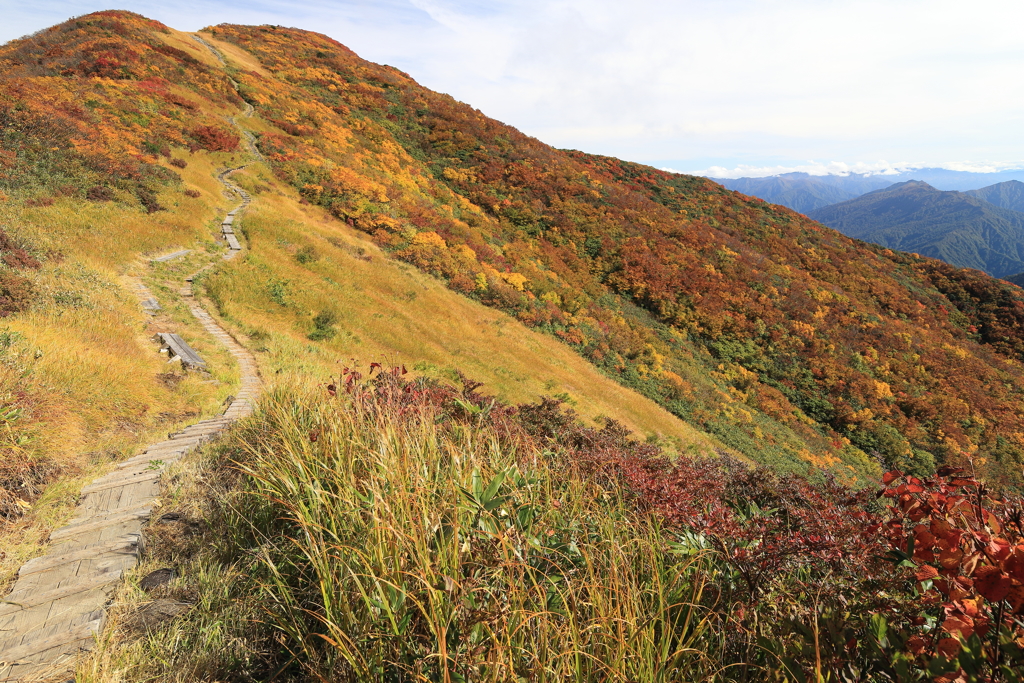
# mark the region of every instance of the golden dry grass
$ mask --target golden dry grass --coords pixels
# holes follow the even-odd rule
[[[212,241],[218,216],[236,203],[224,196],[214,174],[216,166],[230,160],[230,155],[178,154],[190,162],[182,172],[184,188],[168,188],[158,199],[170,210],[149,215],[123,205],[60,199],[50,207],[26,207],[14,202],[0,203],[0,227],[44,253],[54,253],[33,276],[36,294],[31,310],[2,320],[0,335],[6,342],[0,350],[0,405],[23,408],[0,457],[47,462],[56,478],[38,496],[26,491],[26,515],[0,523],[0,590],[20,564],[38,552],[51,529],[71,514],[80,486],[123,455],[134,452],[182,424],[214,412],[238,380],[233,360],[199,326],[176,294],[182,267],[197,268],[211,258],[202,245],[218,251]],[[174,327],[211,363],[212,377],[189,375],[179,381],[166,376],[172,371],[158,353],[153,333]],[[165,309],[155,320],[143,313],[133,286],[143,274]],[[184,247],[198,250],[186,261],[153,268],[146,257]],[[202,196],[190,199],[181,192],[185,188],[199,188]]]
[[[649,400],[613,381],[556,339],[530,330],[511,317],[447,289],[443,283],[409,265],[389,259],[371,241],[317,207],[299,204],[291,190],[280,185],[261,165],[254,165],[233,177],[257,197],[241,224],[252,248],[250,253],[228,264],[204,281],[231,327],[259,339],[251,340],[266,374],[307,374],[325,381],[353,362],[388,361],[425,374],[451,378],[456,369],[479,381],[505,401],[520,402],[535,400],[540,396],[567,393],[584,417],[611,416],[638,433],[675,437],[683,450],[704,451],[721,445]],[[309,341],[313,317],[326,309],[337,314],[336,336],[328,341]],[[313,262],[300,263],[295,254],[311,246],[318,256]]]

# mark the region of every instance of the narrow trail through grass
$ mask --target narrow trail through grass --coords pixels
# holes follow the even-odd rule
[[[223,231],[231,248],[186,278],[178,293],[205,330],[228,351],[239,366],[240,386],[233,400],[222,414],[193,424],[152,445],[84,487],[72,521],[51,533],[47,553],[24,564],[10,593],[0,601],[0,681],[66,680],[80,652],[91,649],[106,620],[105,607],[125,572],[137,564],[141,550],[141,529],[159,504],[161,472],[191,450],[223,433],[233,422],[251,414],[262,385],[254,357],[225,331],[194,296],[192,282],[198,274],[240,254],[241,246],[228,227]],[[226,188],[243,201],[225,217],[225,226],[251,203],[249,194],[229,180],[236,167],[217,175]],[[142,307],[150,311],[159,310],[159,302],[142,281],[134,283]],[[251,138],[246,138],[255,156],[260,156]]]

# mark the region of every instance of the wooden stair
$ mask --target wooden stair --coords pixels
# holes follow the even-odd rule
[[[142,530],[160,496],[160,472],[191,450],[223,433],[233,422],[252,414],[261,385],[254,357],[213,320],[192,294],[192,275],[181,292],[193,313],[205,329],[228,349],[240,366],[241,384],[238,394],[222,415],[196,423],[147,448],[83,488],[74,519],[51,533],[47,553],[24,564],[10,593],[0,601],[0,682],[23,681],[67,681],[80,654],[93,646],[105,623],[105,607],[125,572],[137,564],[143,543]],[[243,198],[242,204],[229,214],[232,218],[249,205],[249,196],[228,180],[229,170],[220,176],[226,186]],[[147,309],[160,308],[148,290],[139,284],[140,303]],[[239,254],[240,245],[223,256],[226,260]],[[153,260],[161,262],[183,254],[179,252]]]

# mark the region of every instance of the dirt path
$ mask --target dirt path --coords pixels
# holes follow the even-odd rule
[[[187,278],[180,292],[203,327],[226,347],[239,364],[241,381],[236,397],[223,414],[194,424],[164,440],[147,446],[141,453],[118,465],[116,470],[84,486],[74,518],[65,526],[52,532],[47,553],[23,565],[11,593],[0,601],[0,681],[66,680],[80,651],[91,649],[106,620],[105,607],[125,572],[137,564],[141,550],[141,530],[153,510],[160,493],[159,479],[163,470],[191,450],[223,433],[235,420],[251,415],[261,384],[254,358],[210,316],[193,294],[191,283],[196,273]],[[249,196],[228,179],[234,169],[220,173],[221,182],[244,201],[224,218],[225,234],[231,247],[223,258],[232,259],[242,250],[233,233],[233,218],[249,205]],[[137,283],[140,302],[148,311],[160,306],[149,290]]]

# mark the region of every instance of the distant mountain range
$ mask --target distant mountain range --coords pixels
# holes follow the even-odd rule
[[[818,208],[855,198],[869,192],[911,180],[923,181],[940,190],[972,191],[982,188],[1011,181],[1017,181],[1017,210],[1024,210],[1024,201],[1020,192],[1024,187],[1024,169],[990,173],[963,172],[937,168],[911,169],[897,174],[858,174],[817,176],[798,172],[758,178],[745,177],[736,179],[711,178],[727,188],[777,204],[783,205],[805,214]],[[1004,208],[1013,208],[987,197],[982,198]]]
[[[891,248],[937,258],[957,266],[974,268],[1002,278],[1024,272],[1024,213],[1013,207],[1024,208],[1024,183],[1013,180],[968,192],[942,191],[923,181],[911,180],[867,193],[856,198],[810,211],[807,216],[852,237]]]

